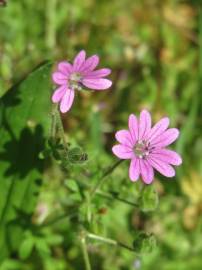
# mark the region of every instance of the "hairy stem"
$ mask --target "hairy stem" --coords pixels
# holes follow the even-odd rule
[[[83,236],[81,239],[81,244],[83,256],[85,265],[85,269],[87,270],[91,270],[90,260],[89,257],[87,249],[86,240],[85,236],[84,238]]]
[[[67,145],[65,137],[65,133],[61,117],[59,110],[57,108],[56,118],[57,116],[57,122],[58,130],[61,136],[63,143],[64,147],[67,148]]]
[[[87,236],[88,238],[100,241],[106,243],[113,245],[118,245],[118,242],[115,240],[108,238],[107,238],[97,235],[90,233],[88,233]]]
[[[97,240],[105,243],[121,247],[122,248],[124,248],[130,251],[134,252],[134,249],[133,248],[122,243],[113,239],[108,238],[97,235],[91,233],[87,233],[87,237],[91,239]]]
[[[50,134],[51,138],[55,138],[56,134],[57,124],[57,119],[56,114],[57,108],[54,104],[52,107],[51,118],[51,130]]]
[[[58,132],[59,134],[59,135],[62,140],[63,145],[66,150],[67,150],[67,145],[65,137],[65,133],[61,117],[58,107],[58,105],[53,105],[52,111],[51,114],[52,121],[51,124],[51,138],[55,139],[57,135]]]

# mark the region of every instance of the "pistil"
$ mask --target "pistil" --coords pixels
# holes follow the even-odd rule
[[[70,87],[75,90],[80,90],[82,89],[81,85],[81,81],[82,77],[80,73],[76,72],[74,73],[73,73],[70,75],[69,82]]]
[[[144,141],[141,140],[137,141],[137,142],[134,147],[134,149],[133,149],[136,156],[142,159],[142,158],[145,159],[149,154],[150,153],[149,148],[149,143],[147,141],[143,140]]]

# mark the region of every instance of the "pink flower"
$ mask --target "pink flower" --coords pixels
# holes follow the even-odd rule
[[[113,84],[110,80],[103,78],[111,73],[111,69],[105,68],[95,70],[99,62],[99,58],[96,54],[86,59],[86,52],[83,50],[78,53],[73,62],[73,65],[65,61],[58,63],[58,70],[52,74],[52,78],[55,83],[59,86],[53,94],[52,99],[53,103],[60,103],[60,112],[64,113],[70,110],[74,99],[75,94],[75,90],[81,90],[83,86],[95,90],[104,90],[109,88]]]
[[[178,129],[174,128],[168,128],[169,124],[169,118],[166,117],[161,119],[158,123],[151,127],[151,117],[149,111],[143,110],[140,114],[139,121],[136,116],[132,114],[129,117],[129,130],[121,130],[116,132],[115,136],[117,140],[120,144],[116,145],[112,148],[113,153],[120,159],[130,159],[129,178],[130,176],[131,181],[137,181],[141,174],[144,183],[149,184],[153,181],[154,175],[154,168],[163,175],[167,177],[171,177],[175,176],[175,170],[171,165],[179,166],[182,162],[181,156],[174,151],[164,148],[172,143],[178,138],[179,134]]]

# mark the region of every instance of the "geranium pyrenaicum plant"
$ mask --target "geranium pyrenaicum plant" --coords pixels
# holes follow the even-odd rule
[[[60,103],[60,110],[63,114],[70,110],[74,99],[75,94],[75,90],[81,90],[83,86],[93,90],[103,90],[107,89],[112,86],[112,82],[108,79],[103,78],[110,74],[111,70],[107,68],[103,68],[101,69],[95,70],[99,62],[99,58],[96,54],[86,59],[86,52],[82,49],[76,56],[72,64],[65,61],[58,63],[57,71],[52,74],[53,81],[59,86],[53,94],[52,99],[53,103]]]
[[[168,128],[169,124],[169,118],[163,118],[152,127],[151,126],[151,117],[149,111],[143,110],[140,114],[139,121],[136,116],[132,114],[129,117],[128,126],[129,124],[129,130],[121,130],[116,132],[115,136],[117,140],[120,144],[113,146],[112,151],[118,158],[123,159],[130,159],[129,177],[133,181],[137,181],[140,176],[141,176],[144,183],[149,184],[153,182],[154,176],[154,168],[163,175],[167,177],[171,177],[175,176],[175,170],[171,165],[179,166],[182,162],[181,156],[174,151],[164,148],[172,143],[178,138],[179,134],[179,130],[175,128]]]

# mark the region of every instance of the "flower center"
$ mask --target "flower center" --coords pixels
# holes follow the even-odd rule
[[[73,73],[70,75],[68,83],[71,88],[75,90],[78,89],[76,90],[80,90],[82,89],[81,85],[81,81],[82,77],[80,73],[76,72],[74,73]]]
[[[137,157],[145,159],[143,158],[145,158],[149,155],[150,151],[149,146],[150,143],[144,140],[138,140],[133,149],[134,152]]]

